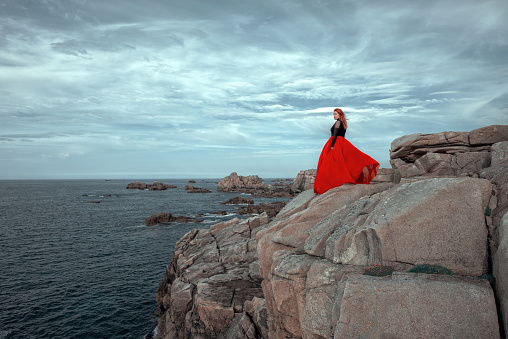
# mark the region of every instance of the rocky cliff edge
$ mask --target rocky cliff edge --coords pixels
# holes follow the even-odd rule
[[[455,138],[433,135],[414,135],[397,139],[396,145],[407,144],[408,152],[392,145],[392,169],[384,169],[372,185],[343,185],[318,196],[308,189],[291,200],[271,221],[265,213],[246,220],[237,219],[215,225],[206,230],[192,230],[176,244],[173,259],[159,285],[157,296],[159,321],[158,336],[166,338],[478,338],[499,338],[504,335],[508,320],[508,126],[490,126],[467,133],[468,144],[474,134],[481,142],[459,148],[452,144],[447,152],[445,138],[455,144]],[[441,144],[435,147],[427,140],[435,138]],[[425,167],[428,159],[432,159],[434,165]],[[425,144],[425,150],[413,145]]]

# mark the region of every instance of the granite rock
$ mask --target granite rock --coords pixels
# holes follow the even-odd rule
[[[464,334],[462,326],[476,334],[486,331],[494,338],[499,337],[494,293],[488,282],[482,280],[479,288],[471,277],[488,273],[488,230],[484,215],[491,202],[493,185],[486,179],[462,177],[458,178],[432,178],[404,184],[383,183],[372,185],[344,185],[320,195],[305,191],[282,209],[272,222],[256,236],[262,286],[268,313],[270,338],[328,338],[334,336],[338,338],[355,337],[367,327],[373,338],[383,337],[383,332],[392,336],[430,338],[460,337]],[[349,286],[371,266],[391,266],[397,274],[407,274],[408,270],[422,264],[436,265],[452,270],[456,276],[447,283],[444,293],[427,284],[428,277],[412,278],[417,280],[393,287],[401,291],[378,301],[370,300],[371,294],[355,294],[359,299],[349,299]],[[354,312],[354,305],[369,305],[373,303],[382,311],[385,302],[395,305],[401,300],[418,294],[423,295],[439,295],[447,309],[432,325],[428,324],[436,314],[431,304],[415,305],[411,311],[420,322],[413,328],[412,319],[395,312],[378,315],[388,319],[370,324],[371,319],[344,317]],[[462,309],[470,308],[478,294],[485,295],[480,308],[485,315],[475,324],[463,325],[475,319],[472,312],[467,313]],[[372,279],[372,290],[389,290],[380,280]],[[453,290],[462,296],[451,304]],[[429,326],[426,332],[420,326]]]
[[[243,204],[254,204],[254,202],[252,198],[233,197],[234,198],[231,198],[226,201],[219,203],[222,204],[236,204],[234,205]]]
[[[173,222],[184,223],[194,222],[197,223],[202,222],[202,220],[184,216],[174,216],[170,213],[163,212],[151,216],[145,219],[145,225],[148,226],[152,226],[157,224]]]
[[[144,189],[153,190],[164,190],[178,187],[174,185],[171,185],[156,181],[154,181],[153,184],[148,184],[140,182],[132,182],[128,184],[126,188],[129,189],[133,189],[146,190]]]
[[[316,175],[316,169],[310,169],[308,170],[303,170],[298,173],[296,177],[291,184],[291,190],[295,192],[301,192],[306,190],[313,189],[314,182]]]
[[[211,193],[211,191],[205,188],[195,187],[191,185],[187,185],[186,184],[185,189],[188,193]]]
[[[334,338],[484,338],[499,338],[499,329],[493,292],[488,282],[481,279],[443,276],[426,274],[395,273],[392,277],[374,277],[362,275],[353,275],[347,279],[340,305],[339,318],[334,334]]]
[[[208,229],[197,229],[189,232],[176,243],[172,263],[167,267],[165,277],[161,280],[157,294],[158,336],[162,338],[216,338],[227,334],[227,338],[233,338],[240,333],[254,335],[266,332],[268,328],[260,277],[258,271],[255,239],[258,232],[269,223],[268,215],[265,213],[248,219],[235,219],[213,225]]]
[[[278,197],[282,198],[293,197],[296,193],[291,190],[291,185],[284,183],[277,183],[273,185],[267,185],[261,178],[256,175],[243,176],[239,176],[236,172],[232,172],[230,175],[222,179],[218,184],[217,191],[230,192],[240,192],[249,194],[253,197],[264,197],[271,198]]]
[[[218,184],[217,191],[223,191],[227,192],[232,191],[241,191],[247,189],[266,189],[268,186],[263,180],[256,175],[243,176],[239,176],[236,172],[232,172],[230,175],[222,179]]]
[[[380,170],[371,185],[343,185],[318,196],[304,181],[310,182],[313,173],[299,172],[300,179],[293,182],[296,191],[301,191],[270,220],[267,213],[245,220],[236,219],[211,226],[209,230],[192,230],[176,244],[172,262],[159,286],[157,297],[160,336],[167,338],[430,338],[499,338],[505,335],[508,324],[508,235],[508,195],[507,126],[495,125],[468,132],[448,132],[404,136],[392,142],[392,169]],[[430,266],[454,274],[450,276],[431,274],[421,268]],[[372,272],[384,272],[385,276],[371,276]],[[494,275],[495,285],[486,279]],[[251,177],[248,186],[258,181]]]
[[[477,177],[482,170],[498,163],[505,161],[508,137],[508,125],[493,125],[477,129],[470,132],[443,132],[431,134],[411,134],[396,139],[392,142],[390,152],[390,162],[394,171],[394,183],[418,180],[427,177],[453,177],[464,176]]]
[[[493,272],[496,283],[496,295],[499,302],[500,310],[500,316],[501,324],[506,332],[508,328],[508,213],[505,213],[499,226],[499,244],[493,258]]]

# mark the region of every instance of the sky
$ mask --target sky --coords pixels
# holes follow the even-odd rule
[[[0,0],[0,179],[55,179],[222,178],[234,171],[241,175],[256,174],[263,178],[294,178],[300,170],[316,168],[321,150],[330,135],[334,107],[342,107],[348,119],[347,140],[389,169],[389,151],[392,140],[407,134],[449,131],[468,131],[485,126],[508,123],[508,0],[414,0],[410,1],[316,0]]]

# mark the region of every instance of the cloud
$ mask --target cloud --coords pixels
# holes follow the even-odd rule
[[[0,158],[16,154],[46,154],[48,162],[51,154],[68,154],[49,167],[58,172],[58,161],[74,161],[103,173],[107,165],[93,163],[101,160],[110,163],[112,171],[128,171],[131,157],[179,159],[178,172],[193,171],[196,157],[218,163],[210,166],[217,172],[232,172],[235,166],[272,173],[281,167],[281,176],[290,176],[302,169],[315,167],[319,151],[328,137],[334,107],[343,107],[351,124],[347,136],[356,145],[388,167],[388,149],[392,140],[404,134],[439,132],[443,130],[469,130],[487,125],[508,123],[506,78],[508,71],[505,55],[508,50],[507,24],[508,4],[502,0],[454,2],[446,0],[430,4],[422,0],[403,2],[395,0],[381,3],[362,1],[311,1],[291,0],[251,2],[226,0],[189,2],[149,0],[142,3],[130,0],[104,2],[81,0],[35,2],[20,0],[2,3],[0,15],[0,115],[3,123],[0,129]],[[15,161],[10,168],[16,174]]]
[[[69,41],[58,43],[51,43],[51,47],[56,51],[66,54],[82,57],[87,55],[88,54],[87,50],[81,47],[77,41],[78,40],[67,40]]]

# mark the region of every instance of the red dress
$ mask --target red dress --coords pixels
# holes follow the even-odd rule
[[[332,136],[324,146],[319,159],[316,176],[314,184],[314,192],[320,194],[324,193],[330,189],[346,183],[359,184],[369,184],[371,180],[375,177],[379,168],[379,163],[368,155],[362,152],[344,138],[345,130],[340,122],[340,129],[332,126]],[[330,148],[335,138],[333,150]]]

